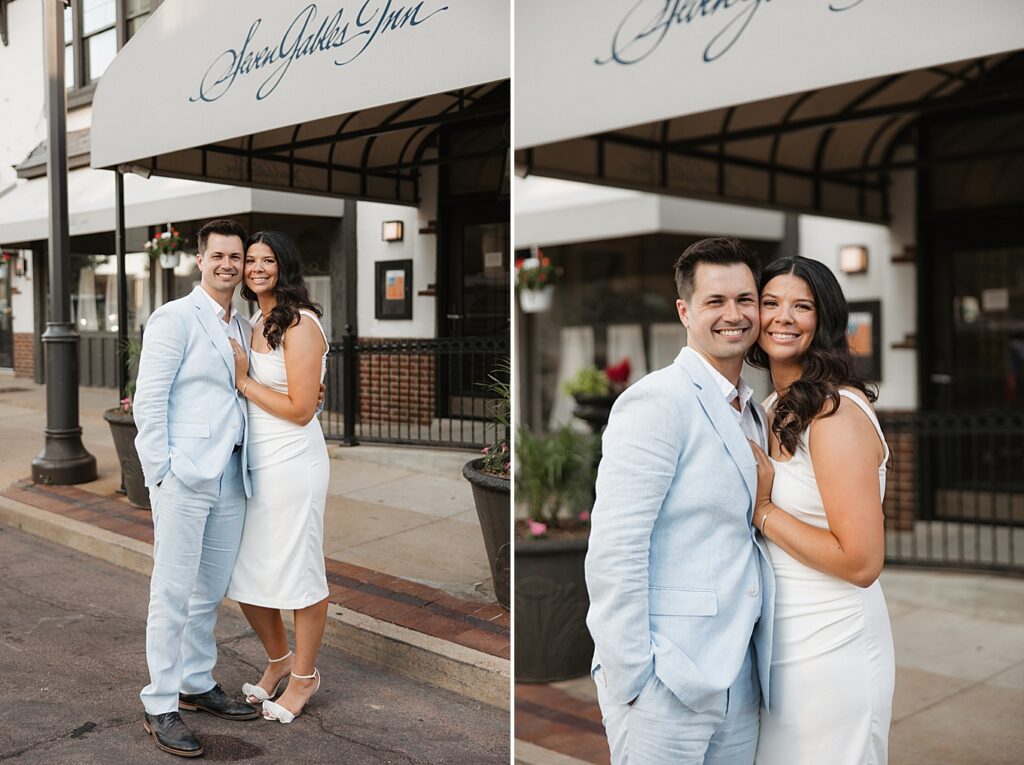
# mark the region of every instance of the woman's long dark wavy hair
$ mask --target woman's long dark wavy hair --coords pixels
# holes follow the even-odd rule
[[[308,289],[301,275],[301,262],[297,248],[292,239],[284,233],[269,230],[253,233],[245,243],[244,250],[247,254],[251,246],[260,242],[269,247],[276,257],[278,270],[274,293],[277,303],[264,321],[263,334],[272,350],[281,344],[284,332],[299,321],[299,309],[311,310],[319,317],[324,316],[322,307],[310,299]],[[257,297],[242,281],[241,296],[247,300],[254,301]]]
[[[808,285],[814,300],[817,324],[810,346],[801,360],[801,375],[776,402],[772,430],[788,454],[795,454],[800,436],[816,417],[826,417],[836,413],[840,403],[839,388],[845,386],[861,390],[872,403],[876,400],[876,393],[858,376],[848,342],[847,331],[849,309],[838,280],[828,267],[817,261],[800,256],[790,256],[774,261],[765,268],[760,276],[759,293],[775,277],[791,274],[801,279]],[[747,354],[747,362],[758,368],[769,368],[768,356],[756,343]],[[826,400],[832,404],[826,410]]]

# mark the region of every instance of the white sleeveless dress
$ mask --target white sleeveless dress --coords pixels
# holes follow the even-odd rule
[[[323,548],[323,523],[329,476],[329,459],[320,423],[315,416],[307,425],[300,426],[267,413],[254,403],[248,402],[248,456],[253,496],[248,500],[242,537],[227,596],[238,602],[279,609],[300,609],[318,602],[328,596]],[[250,376],[257,382],[285,394],[288,390],[283,345],[266,353],[251,352]],[[323,334],[323,329],[313,312],[301,310],[301,314],[314,322]],[[321,364],[321,382],[326,371],[326,349]],[[261,318],[258,313],[253,322],[255,332]]]
[[[806,566],[769,541],[768,545],[776,581],[775,616],[770,686],[770,712],[762,709],[756,765],[884,765],[886,761],[895,673],[892,634],[885,601],[878,581],[864,589]],[[772,461],[775,471],[771,502],[798,519],[819,528],[829,528],[809,453],[810,427],[802,435],[795,455],[787,462]],[[840,395],[855,402],[873,423],[884,445],[884,459],[878,471],[881,493],[884,498],[886,468],[889,452],[873,409],[851,392],[841,390]],[[765,404],[768,410],[776,403],[774,394]]]

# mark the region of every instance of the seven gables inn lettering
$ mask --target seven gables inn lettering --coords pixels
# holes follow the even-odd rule
[[[619,23],[612,37],[610,54],[604,58],[595,58],[595,63],[601,65],[613,62],[626,65],[638,63],[652,54],[666,38],[671,30],[682,25],[695,25],[716,16],[729,19],[708,42],[703,53],[703,62],[712,62],[724,55],[738,42],[762,5],[767,5],[773,0],[635,0]],[[827,3],[827,12],[843,12],[859,5],[865,0],[821,0]],[[778,3],[788,0],[774,0]]]
[[[226,49],[215,58],[206,71],[199,85],[198,94],[190,97],[189,101],[216,101],[227,93],[238,79],[257,73],[266,75],[256,91],[255,98],[259,101],[271,95],[285,77],[292,63],[301,57],[326,54],[333,57],[334,66],[343,66],[356,60],[384,35],[405,29],[413,29],[439,14],[450,10],[447,5],[432,4],[424,0],[412,5],[394,5],[391,0],[365,0],[360,4],[343,4],[329,16],[321,15],[318,3],[310,3],[278,34],[268,35],[271,42],[265,43],[262,35],[257,39],[263,19],[259,17],[252,22],[245,39],[239,47]]]

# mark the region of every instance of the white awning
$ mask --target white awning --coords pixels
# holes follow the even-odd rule
[[[532,176],[515,182],[515,248],[540,247],[660,233],[670,233],[706,236],[726,234],[743,238],[773,241],[781,241],[784,231],[784,213],[713,202],[678,198],[617,188]]]
[[[985,160],[994,169],[1007,157],[1024,158],[1015,129],[994,130],[990,140],[941,157],[914,155],[916,126],[921,116],[1019,110],[1024,100],[1024,1],[989,0],[984,4],[927,0],[745,0],[737,2],[668,2],[664,0],[518,0],[516,10],[516,173],[604,184],[669,195],[880,222],[891,216],[888,192],[892,173],[928,163]]]
[[[435,148],[438,126],[477,119],[508,120],[509,8],[508,0],[428,0],[402,6],[386,2],[334,3],[299,0],[166,0],[110,65],[97,87],[92,112],[92,166],[108,168],[130,163],[145,167],[155,174],[317,194],[342,195],[389,202],[416,203],[418,196],[415,170]]]
[[[344,211],[344,201],[335,199],[310,197],[303,195],[158,177],[146,179],[130,174],[125,176],[125,218],[127,227],[159,225],[169,222],[212,218],[260,212],[340,217]],[[69,227],[71,236],[114,230],[114,174],[108,171],[81,168],[68,172]],[[0,243],[9,245],[47,239],[48,235],[49,203],[47,178],[41,177],[20,181],[14,188],[0,196]]]
[[[516,16],[516,148],[525,148],[837,85],[1024,48],[1024,4],[1019,0],[987,0],[983,3],[927,0],[774,0],[745,0],[738,2],[671,2],[656,0],[516,0]]]

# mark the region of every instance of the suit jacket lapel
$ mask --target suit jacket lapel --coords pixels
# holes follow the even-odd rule
[[[749,494],[752,499],[756,491],[756,469],[753,454],[742,430],[717,386],[694,351],[684,348],[677,357],[676,362],[681,364],[690,376],[697,388],[698,399],[714,425],[717,432],[740,471]]]
[[[196,286],[191,294],[192,301],[197,311],[197,317],[201,325],[210,338],[229,370],[231,384],[234,385],[235,375],[235,368],[232,350],[224,330],[217,325],[218,319],[213,313],[207,297],[200,293],[202,286]]]

